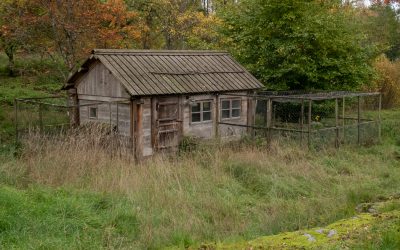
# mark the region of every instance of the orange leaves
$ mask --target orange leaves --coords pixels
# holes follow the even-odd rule
[[[128,10],[123,0],[109,0],[105,2],[98,0],[65,0],[61,1],[49,0],[31,0],[32,7],[32,11],[28,14],[34,21],[37,32],[42,34],[51,42],[53,46],[63,58],[70,71],[73,70],[76,64],[87,55],[84,55],[95,47],[100,48],[108,48],[129,47],[139,39],[135,26],[137,14]]]

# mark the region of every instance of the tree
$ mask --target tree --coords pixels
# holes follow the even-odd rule
[[[224,14],[225,26],[225,33],[232,47],[232,53],[243,63],[261,80],[270,88],[279,89],[353,89],[368,81],[373,73],[371,65],[371,59],[376,56],[373,46],[365,43],[365,35],[351,7],[343,7],[340,1],[325,1],[305,0],[301,1],[287,0],[244,0],[237,6]]]
[[[10,76],[14,76],[14,57],[17,50],[23,46],[26,41],[27,37],[27,27],[25,22],[24,24],[25,1],[19,0],[5,0],[0,3],[0,48],[4,51],[8,58],[8,71]]]
[[[148,49],[159,49],[157,48],[172,49],[203,48],[211,48],[210,43],[214,42],[219,39],[215,28],[220,24],[220,20],[213,13],[209,13],[210,7],[202,0],[126,0],[131,9],[138,12],[141,22],[141,48]]]
[[[97,0],[67,0],[63,1],[45,0],[32,0],[31,12],[29,14],[32,20],[32,29],[35,29],[36,34],[40,34],[45,37],[51,42],[51,46],[47,47],[52,51],[56,51],[62,58],[69,71],[73,71],[79,61],[93,48],[112,48],[131,47],[134,42],[139,39],[140,34],[136,27],[136,13],[127,10],[125,3],[121,0],[111,0],[104,2]]]

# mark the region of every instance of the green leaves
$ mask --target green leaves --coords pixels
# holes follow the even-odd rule
[[[373,48],[365,42],[365,36],[358,21],[351,17],[355,14],[352,9],[339,6],[335,1],[321,3],[311,0],[306,1],[280,0],[258,0],[254,1],[243,1],[238,12],[228,12],[223,16],[226,24],[225,34],[232,40],[233,46],[232,53],[243,63],[260,79],[270,88],[277,89],[354,89],[370,79],[373,72],[369,62],[375,54]]]

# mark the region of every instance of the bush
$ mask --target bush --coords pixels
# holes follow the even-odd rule
[[[396,107],[400,105],[400,61],[391,62],[387,57],[383,55],[378,58],[374,64],[374,66],[377,72],[378,76],[374,82],[371,90],[378,91],[382,93],[382,107],[386,109]]]

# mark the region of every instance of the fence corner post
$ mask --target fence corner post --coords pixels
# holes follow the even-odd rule
[[[18,121],[19,123],[18,118],[18,99],[16,98],[14,98],[14,114],[15,130],[15,143],[18,144],[19,142]]]

